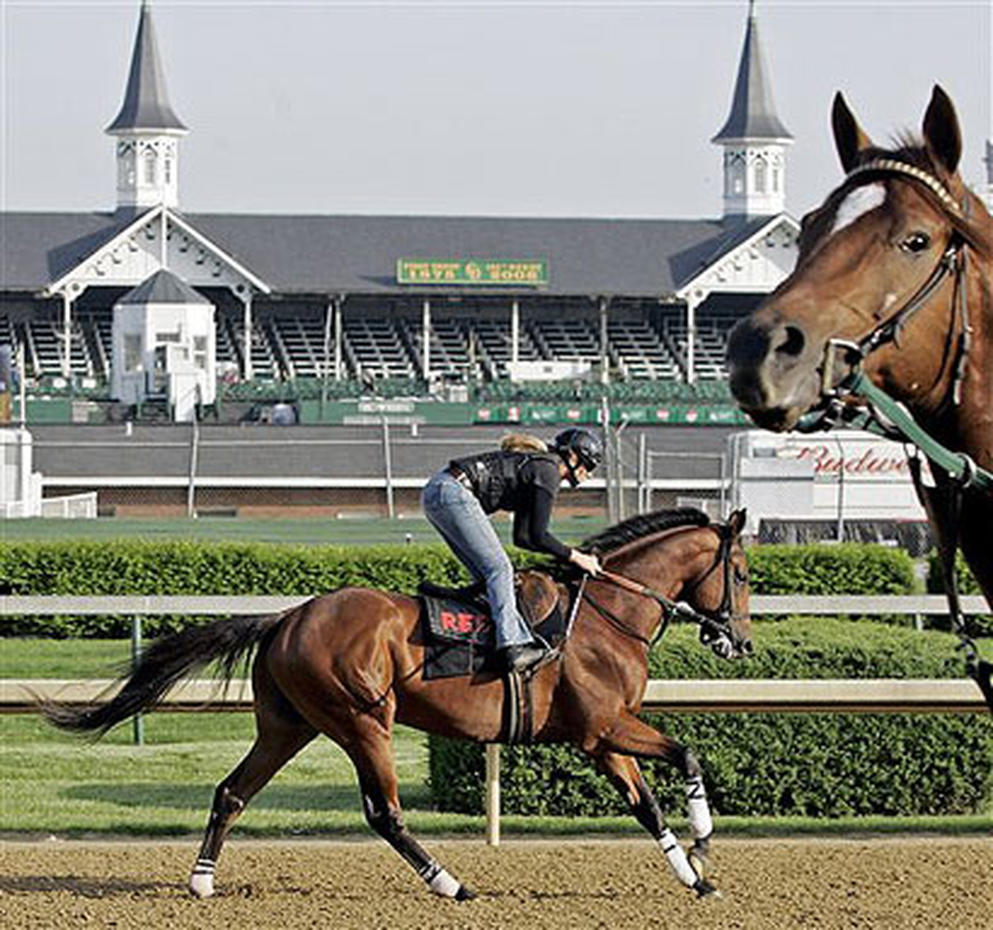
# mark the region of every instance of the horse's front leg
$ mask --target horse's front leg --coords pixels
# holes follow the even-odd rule
[[[701,890],[694,882],[687,882],[688,875],[682,874],[677,866],[682,850],[673,853],[669,860],[680,879],[703,895],[717,891],[703,878],[713,824],[700,765],[692,751],[676,741],[655,730],[633,715],[625,712],[600,739],[594,753],[601,768],[611,779],[628,801],[637,819],[662,844],[664,852],[671,843],[662,843],[659,831],[666,830],[674,843],[674,836],[666,825],[656,800],[645,782],[635,761],[630,756],[665,759],[682,772],[686,792],[688,817],[694,841],[688,855],[688,861],[694,873],[707,886]]]

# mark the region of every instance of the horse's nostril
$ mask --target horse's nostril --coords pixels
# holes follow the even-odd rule
[[[802,330],[798,327],[794,325],[785,325],[782,331],[783,337],[776,347],[775,351],[779,354],[785,355],[793,357],[798,357],[803,351],[805,344],[805,338]]]
[[[802,331],[798,326],[788,325],[783,328],[783,338],[776,347],[776,353],[793,357],[799,356],[803,350],[805,343],[805,338]]]

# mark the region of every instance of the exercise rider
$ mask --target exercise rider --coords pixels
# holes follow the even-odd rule
[[[523,433],[506,436],[499,449],[455,459],[430,479],[421,496],[425,514],[475,580],[485,582],[495,629],[496,646],[505,671],[520,671],[543,659],[546,650],[537,644],[516,606],[513,567],[487,515],[500,510],[513,513],[513,543],[521,548],[546,553],[573,564],[594,576],[601,570],[596,556],[565,545],[549,532],[548,526],[554,504],[563,478],[574,488],[582,484],[602,461],[603,451],[600,439],[587,429],[569,428],[557,434],[550,449],[544,442]]]

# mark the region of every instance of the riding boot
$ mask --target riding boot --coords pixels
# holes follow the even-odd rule
[[[504,672],[521,672],[541,662],[548,654],[548,650],[537,644],[530,643],[528,644],[517,644],[506,647],[499,652],[500,664]]]

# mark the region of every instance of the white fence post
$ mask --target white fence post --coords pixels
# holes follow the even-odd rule
[[[489,846],[497,847],[500,842],[500,822],[501,810],[500,787],[500,745],[495,743],[487,743],[485,749],[485,801],[486,823],[486,841]]]

